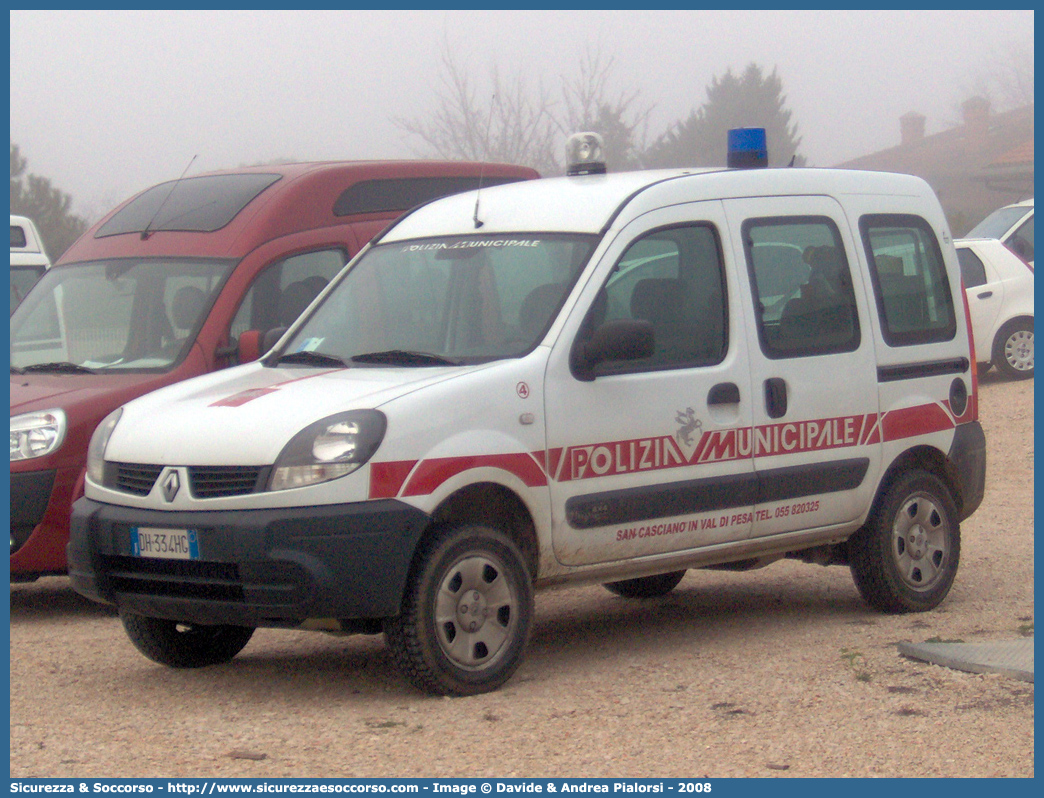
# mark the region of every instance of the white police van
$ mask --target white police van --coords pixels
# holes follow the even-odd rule
[[[944,599],[955,577],[960,553],[959,522],[978,508],[985,484],[985,440],[977,419],[975,363],[953,242],[939,204],[923,180],[905,175],[812,169],[720,169],[603,174],[597,141],[587,137],[569,176],[478,190],[423,205],[392,226],[348,265],[260,362],[194,379],[135,400],[106,418],[91,441],[86,496],[75,505],[68,557],[73,585],[87,597],[117,605],[128,635],[143,654],[170,667],[193,667],[228,661],[259,626],[384,634],[395,660],[419,688],[439,694],[474,694],[494,689],[510,678],[523,656],[532,621],[534,587],[593,581],[626,598],[667,594],[690,568],[757,568],[786,556],[821,564],[848,564],[864,600],[884,612],[928,611]]]

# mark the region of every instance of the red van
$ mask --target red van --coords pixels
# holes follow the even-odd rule
[[[119,405],[162,386],[259,357],[267,337],[288,326],[359,249],[406,210],[440,196],[475,188],[540,177],[533,169],[509,165],[456,162],[376,161],[309,163],[245,168],[211,173],[159,184],[124,202],[81,237],[29,293],[11,317],[11,579],[18,582],[65,572],[71,503],[82,494],[88,443],[98,422]]]

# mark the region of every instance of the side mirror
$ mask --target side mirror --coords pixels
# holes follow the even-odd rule
[[[277,327],[267,331],[264,335],[261,344],[260,354],[264,354],[270,351],[288,329],[287,327]]]
[[[239,338],[225,347],[221,347],[216,350],[217,357],[223,358],[235,355],[238,364],[243,364],[259,359],[261,355],[268,351],[287,329],[283,327],[263,333],[259,330],[247,330],[240,334]]]
[[[238,340],[237,351],[238,364],[242,364],[256,360],[260,357],[261,351],[261,331],[257,330],[247,330],[240,335]]]
[[[585,342],[578,342],[573,348],[571,360],[571,370],[578,379],[589,381],[595,378],[594,370],[597,365],[609,361],[627,361],[644,359],[653,356],[655,345],[655,336],[652,324],[644,320],[619,319],[607,322],[596,329],[590,339]]]

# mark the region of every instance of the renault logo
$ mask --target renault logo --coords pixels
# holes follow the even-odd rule
[[[164,497],[168,503],[173,501],[179,491],[180,485],[180,481],[177,470],[170,470],[162,482],[161,485]]]

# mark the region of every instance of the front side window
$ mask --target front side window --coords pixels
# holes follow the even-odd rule
[[[324,355],[344,362],[419,365],[476,363],[523,355],[536,346],[547,331],[596,243],[594,236],[518,234],[508,235],[434,238],[373,246],[342,278],[287,345],[279,360],[310,362],[302,353],[314,353],[311,363]]]
[[[272,263],[259,274],[247,291],[231,325],[230,336],[235,339],[248,330],[266,331],[278,327],[289,327],[301,313],[341,269],[347,261],[347,255],[342,249],[331,249],[298,254]]]
[[[50,269],[11,316],[11,365],[15,368],[41,371],[82,369],[99,370],[166,370],[185,356],[224,282],[234,265],[234,261],[167,258],[133,258],[72,264]]]
[[[647,321],[653,326],[654,354],[648,359],[599,365],[599,374],[605,374],[712,365],[721,362],[727,350],[727,306],[720,244],[716,230],[709,224],[692,224],[659,229],[645,235],[630,244],[614,267],[585,320],[580,338],[589,337],[602,322],[622,319]]]
[[[849,263],[837,228],[833,221],[824,217],[788,217],[747,220],[743,226],[743,240],[753,291],[760,344],[766,356],[773,359],[818,355],[855,351],[860,344],[860,331]]]
[[[868,215],[860,218],[860,230],[869,264],[885,343],[894,347],[952,340],[956,331],[953,301],[941,251],[935,235],[928,223],[919,217],[907,215]]]

